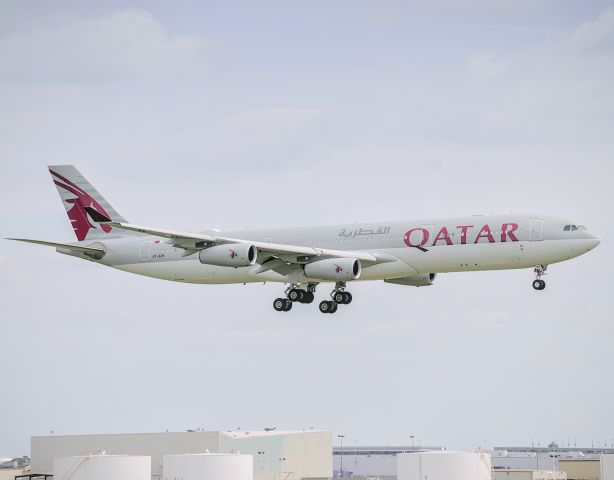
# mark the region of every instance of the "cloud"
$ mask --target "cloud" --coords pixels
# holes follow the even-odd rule
[[[23,80],[64,80],[95,79],[99,81],[107,79],[131,77],[165,77],[187,72],[201,64],[204,45],[202,39],[191,36],[170,34],[148,11],[130,9],[95,18],[65,20],[53,28],[40,29],[11,35],[0,40],[0,79]]]
[[[289,140],[304,132],[321,114],[318,110],[297,108],[285,106],[270,106],[260,109],[245,110],[231,116],[222,123],[230,137],[234,137],[237,142],[245,144],[252,148],[256,146],[271,146]]]
[[[491,140],[498,134],[497,140],[512,139],[516,143],[521,137],[524,142],[536,142],[543,144],[544,140],[556,139],[560,142],[577,141],[580,136],[586,141],[608,142],[604,120],[610,118],[614,102],[611,92],[612,79],[614,75],[614,56],[610,54],[614,41],[614,10],[607,9],[593,21],[584,23],[572,32],[514,52],[503,57],[496,57],[488,53],[475,54],[469,57],[466,66],[467,73],[450,104],[469,112],[481,135],[487,132]]]
[[[597,19],[582,23],[573,36],[573,41],[581,50],[586,51],[600,52],[611,51],[614,49],[614,8],[608,7]]]
[[[283,106],[271,106],[260,109],[248,110],[240,112],[226,120],[225,125],[230,128],[235,129],[253,129],[260,128],[267,129],[271,128],[287,130],[295,130],[303,127],[313,119],[319,116],[320,112],[316,110],[302,109]]]
[[[2,255],[0,255],[0,264],[6,262],[7,258],[6,256]]]

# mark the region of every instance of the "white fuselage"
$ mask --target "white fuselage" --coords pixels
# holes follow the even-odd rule
[[[436,219],[413,221],[370,223],[219,233],[223,236],[255,241],[328,249],[368,252],[386,261],[364,266],[358,280],[384,280],[430,273],[527,268],[564,261],[586,253],[600,243],[599,237],[563,218],[540,215],[511,215],[475,216],[453,219]],[[288,282],[289,277],[271,270],[256,274],[253,267],[219,267],[200,263],[197,252],[186,256],[184,249],[174,247],[171,241],[165,238],[142,235],[118,236],[111,234],[107,240],[80,243],[104,248],[106,255],[98,263],[137,274],[174,281],[206,284],[263,282],[267,281]],[[302,273],[291,278],[292,284],[319,280],[310,279]],[[575,229],[566,229],[571,224]]]

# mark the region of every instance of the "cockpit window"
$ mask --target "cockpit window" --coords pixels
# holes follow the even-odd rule
[[[585,226],[581,225],[565,225],[564,227],[564,231],[570,231],[583,230],[587,230]]]

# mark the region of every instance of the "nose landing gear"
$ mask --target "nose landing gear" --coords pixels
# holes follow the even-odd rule
[[[544,290],[546,287],[546,282],[540,278],[546,274],[547,266],[548,265],[539,265],[535,267],[534,271],[536,275],[536,279],[532,282],[532,285],[535,290]]]

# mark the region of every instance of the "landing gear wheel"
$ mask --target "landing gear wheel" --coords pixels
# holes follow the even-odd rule
[[[338,308],[338,304],[334,302],[330,302],[332,303],[332,308],[329,312],[330,314],[331,312],[331,314],[336,312]]]
[[[288,298],[291,302],[300,301],[302,301],[301,300],[303,296],[302,290],[298,289],[293,289],[288,292]]]
[[[274,309],[277,311],[285,311],[287,299],[282,298],[278,298],[274,300],[273,305]]]
[[[320,312],[325,313],[332,313],[333,305],[337,305],[333,303],[335,302],[323,300],[325,301],[320,302],[319,307]]]
[[[333,294],[333,300],[338,304],[344,304],[346,303],[345,298],[346,300],[345,293],[341,291],[338,291]]]
[[[346,304],[350,304],[352,301],[352,296],[350,292],[344,292],[344,296],[345,298],[343,303]]]
[[[545,280],[537,279],[533,281],[532,285],[535,290],[544,290],[546,286]]]
[[[287,311],[286,312],[291,310],[293,305],[292,301],[288,300],[290,299],[285,299],[285,307],[283,311]]]
[[[313,292],[305,292],[304,299],[303,298],[302,302],[308,304],[312,303],[314,299],[314,295]]]

